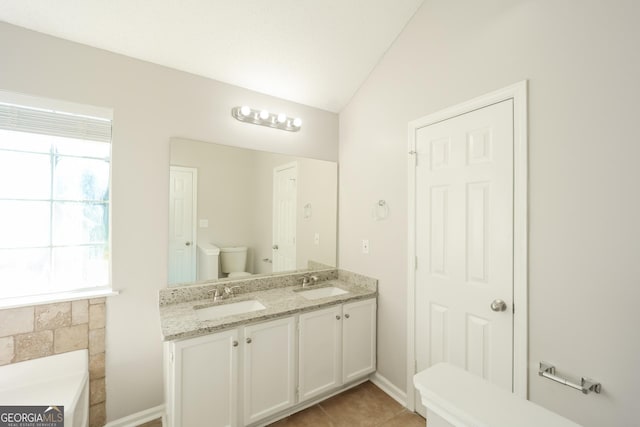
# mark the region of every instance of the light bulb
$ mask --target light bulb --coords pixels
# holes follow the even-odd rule
[[[295,118],[293,121],[293,126],[297,127],[301,127],[302,121],[300,118]]]
[[[251,112],[251,108],[245,105],[240,108],[240,114],[243,116],[249,116],[249,115]]]
[[[269,118],[269,112],[266,110],[262,110],[259,115],[260,119],[265,120]]]
[[[282,124],[283,122],[284,124],[287,118],[286,114],[283,113],[279,113],[277,117],[277,122]]]

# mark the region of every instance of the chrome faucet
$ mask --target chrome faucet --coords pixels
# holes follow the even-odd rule
[[[213,296],[214,302],[215,302],[235,296],[235,289],[240,288],[240,286],[236,286],[228,287],[226,286],[222,288],[216,288],[208,292],[210,293],[214,293],[214,298]]]
[[[318,281],[319,280],[318,276],[313,275],[313,276],[306,275],[302,277],[302,288],[307,287],[311,285],[315,285]]]
[[[239,286],[226,287],[225,285],[224,290],[224,294],[226,298],[232,297],[235,296],[235,289],[239,289],[241,287]]]
[[[221,293],[219,288],[216,288],[208,292],[210,293],[214,293],[214,294],[213,298],[214,302],[220,301],[219,300],[224,298],[222,293]]]
[[[216,288],[209,291],[207,292],[210,294],[214,293],[213,298],[214,302],[215,302],[222,298],[221,297],[220,289],[218,288]]]

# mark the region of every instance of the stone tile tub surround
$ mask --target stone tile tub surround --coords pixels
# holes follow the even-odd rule
[[[106,298],[98,298],[8,309],[0,309],[0,365],[4,365],[82,349],[89,349],[90,399],[90,427],[104,426],[106,419],[105,360],[105,329],[106,325],[105,310]]]
[[[163,340],[173,340],[198,336],[256,321],[262,321],[345,302],[370,298],[377,295],[377,280],[354,273],[332,269],[327,270],[302,273],[298,272],[281,275],[219,283],[214,282],[196,286],[187,286],[183,288],[164,289],[160,291],[160,315]],[[201,306],[212,305],[211,291],[223,286],[241,286],[233,299],[223,300],[221,304],[255,298],[265,305],[266,309],[253,312],[204,321],[198,319],[195,310]],[[347,294],[315,300],[308,300],[298,294],[302,277],[309,274],[318,276],[320,282],[329,282],[348,291]],[[323,283],[319,284],[312,287],[322,287]],[[192,291],[185,288],[199,288]]]

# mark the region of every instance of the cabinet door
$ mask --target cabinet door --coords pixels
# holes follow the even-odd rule
[[[342,358],[342,306],[338,305],[333,307],[303,314],[299,318],[299,400],[303,401],[340,386],[342,382],[341,370]]]
[[[243,371],[244,379],[244,424],[247,425],[275,413],[285,409],[295,404],[295,372],[296,367],[295,358],[295,321],[294,317],[287,318],[249,326],[244,329],[244,367]]]
[[[370,299],[343,305],[343,382],[345,383],[359,378],[376,370],[376,299]]]
[[[169,403],[170,425],[174,427],[200,427],[205,426],[218,427],[237,426],[238,336],[237,329],[201,337],[171,343],[170,350],[173,354],[173,361],[168,364],[172,378],[170,383],[172,399]]]

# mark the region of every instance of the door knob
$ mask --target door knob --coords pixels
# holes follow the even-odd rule
[[[504,301],[500,299],[495,299],[491,304],[491,309],[496,312],[501,312],[506,310],[507,306],[507,305]]]
[[[253,341],[252,340],[251,338],[246,338],[246,343],[249,344]]]
[[[272,249],[277,250],[278,250],[278,245],[276,244],[275,243],[272,247]]]
[[[185,242],[186,247],[187,246],[190,246],[191,244],[191,242]]]

